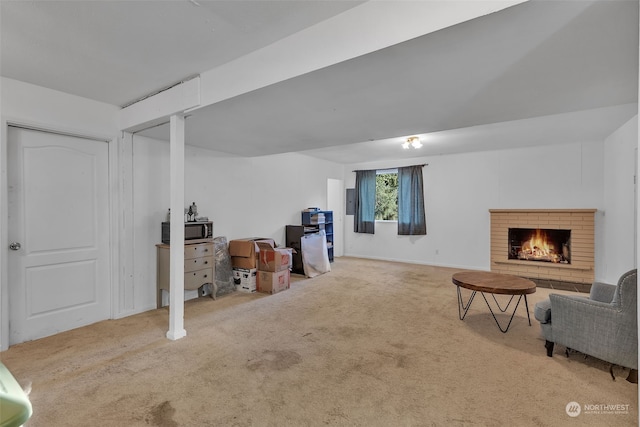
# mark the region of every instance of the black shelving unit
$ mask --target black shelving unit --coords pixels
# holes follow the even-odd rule
[[[325,231],[327,246],[327,252],[329,261],[333,263],[334,255],[333,212],[334,211],[302,211],[301,216],[301,225],[286,225],[286,246],[295,249],[296,253],[293,254],[292,271],[299,274],[304,274],[301,251],[301,237],[307,234],[319,233],[321,229]]]
[[[301,239],[304,234],[304,226],[300,225],[286,225],[286,246],[294,249],[294,253],[292,255],[292,272],[299,274],[304,274],[304,272],[301,254]]]

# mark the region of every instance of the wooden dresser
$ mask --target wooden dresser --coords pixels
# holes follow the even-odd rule
[[[206,243],[184,244],[184,290],[196,290],[207,284],[212,284],[212,292],[211,296],[215,299],[216,288],[215,283],[215,273],[214,242],[206,242]],[[162,290],[170,291],[170,246],[166,244],[157,244],[157,306],[159,309],[162,305]]]

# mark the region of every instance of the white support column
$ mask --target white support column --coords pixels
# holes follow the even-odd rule
[[[170,207],[172,214],[172,220],[170,226],[170,280],[169,329],[166,335],[168,339],[177,340],[187,335],[184,326],[184,224],[182,220],[184,207],[184,178],[185,128],[183,115],[171,115],[170,120]]]
[[[113,241],[120,242],[114,249],[118,267],[118,279],[117,284],[114,288],[114,297],[112,301],[114,318],[124,317],[134,312],[136,308],[134,274],[134,246],[133,231],[134,227],[133,194],[133,174],[134,170],[133,159],[133,134],[126,132],[122,132],[118,148],[117,158],[118,172],[116,185],[120,187],[118,203],[114,203],[116,210],[113,215],[118,219],[118,239]]]

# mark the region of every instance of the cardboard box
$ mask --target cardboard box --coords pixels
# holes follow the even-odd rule
[[[257,269],[258,265],[257,255],[259,252],[259,247],[257,246],[257,242],[264,242],[269,243],[271,247],[275,247],[275,240],[263,238],[254,237],[252,238],[234,239],[229,242],[229,253],[231,257],[231,261],[232,267],[247,269]]]
[[[257,288],[257,269],[246,269],[233,267],[232,272],[233,280],[237,290],[243,292],[251,293],[256,292]]]
[[[262,271],[258,271],[257,276],[257,287],[259,292],[274,294],[289,289],[290,285],[290,271],[287,269],[276,272]]]
[[[263,242],[257,242],[259,249],[259,257],[258,270],[263,271],[276,272],[289,269],[291,258],[291,250],[286,248],[274,248],[269,243]]]
[[[311,217],[311,224],[324,224],[325,222],[325,218],[324,213],[318,213],[316,214],[311,214],[310,219]]]

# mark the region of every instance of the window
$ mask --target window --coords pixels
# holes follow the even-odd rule
[[[371,234],[375,234],[375,224],[377,220],[397,221],[398,229],[398,235],[426,235],[426,222],[425,218],[422,165],[415,165],[401,168],[384,170],[356,170],[356,191],[354,223],[354,232]]]
[[[397,221],[398,217],[398,176],[397,169],[391,169],[389,170],[380,170],[376,171],[376,191],[375,214],[375,220],[380,220]]]

